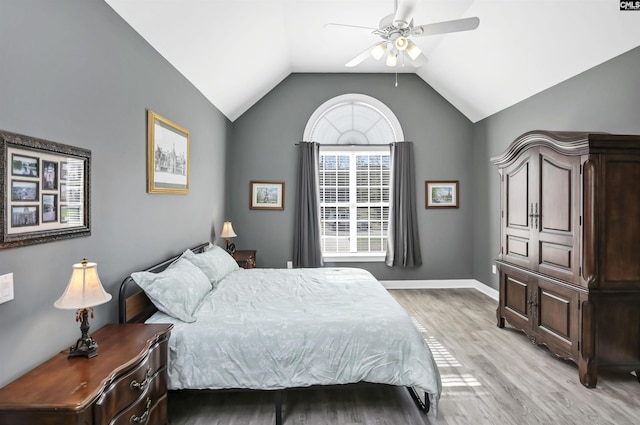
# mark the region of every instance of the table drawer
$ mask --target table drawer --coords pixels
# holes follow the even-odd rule
[[[153,396],[166,391],[166,380],[167,348],[168,340],[164,339],[151,348],[148,355],[132,370],[116,380],[107,388],[96,404],[96,423],[107,423],[119,413],[134,403],[138,404],[143,395]]]
[[[122,412],[110,422],[107,423],[110,425],[163,425],[166,423],[164,418],[168,418],[168,409],[167,394],[166,391],[160,394],[154,393],[143,397],[131,406]]]

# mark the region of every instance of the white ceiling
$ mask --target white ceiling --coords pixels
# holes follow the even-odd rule
[[[476,16],[481,19],[477,30],[413,39],[429,59],[419,68],[410,66],[391,68],[370,58],[355,68],[346,68],[344,64],[380,39],[366,29],[323,27],[328,22],[377,27],[380,19],[394,12],[394,0],[105,0],[109,5],[195,86],[232,122],[291,73],[307,73],[370,72],[379,73],[414,72],[472,121],[476,122],[550,87],[640,45],[640,11],[620,11],[618,0],[419,0],[413,14],[416,25]]]

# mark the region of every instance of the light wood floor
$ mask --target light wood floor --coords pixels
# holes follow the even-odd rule
[[[596,389],[586,389],[579,382],[575,364],[557,359],[544,347],[535,346],[521,333],[509,328],[499,329],[495,324],[496,301],[472,289],[431,289],[427,290],[391,290],[392,294],[415,320],[431,347],[442,375],[443,391],[436,419],[419,414],[406,389],[387,386],[363,384],[343,387],[291,390],[285,392],[283,404],[284,425],[358,424],[377,425],[466,425],[591,424],[640,425],[640,384],[633,375],[601,372]],[[273,425],[275,419],[272,394],[264,392],[236,393],[182,391],[169,393],[169,414],[172,425]]]

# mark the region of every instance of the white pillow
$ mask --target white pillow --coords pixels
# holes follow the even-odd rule
[[[210,243],[203,253],[196,254],[189,250],[185,251],[181,258],[184,258],[200,268],[208,278],[213,288],[217,286],[218,282],[224,278],[227,274],[240,268],[234,258],[223,249]]]
[[[180,258],[163,271],[158,273],[146,272],[136,272],[131,274],[132,278],[145,293],[159,310],[169,315],[185,322],[196,322],[194,313],[202,300],[212,289],[210,282],[204,272],[189,261]]]

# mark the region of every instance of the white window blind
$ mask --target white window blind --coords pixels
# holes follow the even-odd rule
[[[337,257],[363,257],[372,256],[379,257],[386,252],[389,215],[390,156],[388,148],[365,146],[343,150],[333,150],[321,146],[319,170],[320,190],[321,243],[324,256]]]

